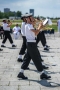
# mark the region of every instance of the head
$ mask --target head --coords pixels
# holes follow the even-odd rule
[[[22,21],[23,19],[23,22],[27,22],[26,21],[25,15],[22,15],[21,18]]]
[[[27,20],[31,23],[33,20],[34,22],[34,19],[32,15],[32,13],[28,13],[30,14],[26,14],[26,20],[29,19]]]
[[[7,21],[10,22],[10,20]]]
[[[10,20],[7,20],[8,25],[10,22]]]
[[[26,22],[26,17],[23,17],[22,21],[23,19],[23,22]]]
[[[6,19],[3,19],[3,23],[6,23],[7,22]]]
[[[16,27],[18,27],[18,24],[16,24]]]
[[[31,24],[31,20],[29,16],[26,17],[26,22]]]

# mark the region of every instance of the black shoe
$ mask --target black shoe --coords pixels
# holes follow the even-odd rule
[[[16,60],[19,62],[23,62],[23,60],[19,58]]]
[[[5,47],[7,46],[1,45],[1,47]]]
[[[43,69],[47,69],[50,68],[45,66],[45,65],[41,65],[43,66]]]
[[[0,48],[0,51],[2,51],[4,50]]]
[[[49,51],[49,49],[48,48],[44,48],[44,50]]]
[[[50,76],[49,76],[44,73],[43,73],[40,75],[40,79],[50,79],[52,77]]]
[[[24,76],[24,74],[20,72],[17,77],[20,78],[24,79],[28,79],[28,78]]]
[[[16,45],[12,45],[12,47],[16,47]]]

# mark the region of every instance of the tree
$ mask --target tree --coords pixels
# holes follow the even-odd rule
[[[3,14],[0,10],[0,19],[4,18],[3,17]]]
[[[17,11],[16,14],[17,17],[21,17],[22,14],[21,11]]]
[[[3,16],[3,18],[7,18],[8,20],[9,16],[8,13],[4,13]]]

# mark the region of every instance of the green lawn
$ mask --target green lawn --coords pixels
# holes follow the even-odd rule
[[[14,24],[12,24],[11,27],[12,28],[16,25]],[[18,25],[21,27],[21,24]]]
[[[57,25],[50,25],[52,26],[48,26],[48,27],[53,28],[56,32],[57,30]],[[16,25],[13,25],[15,24],[11,25],[11,29],[12,28]],[[21,24],[18,25],[21,27]]]
[[[47,27],[53,28],[56,32],[57,30],[57,20],[56,19],[52,20],[52,22],[53,24],[50,26]],[[21,24],[22,20],[13,20],[15,21],[11,20],[12,23],[11,28],[12,28],[16,25],[13,23],[18,23],[21,28]],[[0,19],[0,22],[2,22],[2,19]]]
[[[53,30],[57,31],[57,25],[52,25],[48,27],[55,29]]]

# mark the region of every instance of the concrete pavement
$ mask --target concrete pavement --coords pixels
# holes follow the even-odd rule
[[[20,70],[21,65],[22,63],[17,62],[18,54],[22,44],[22,39],[14,40],[14,42],[17,46],[16,48],[12,48],[11,45],[7,39],[7,41],[5,45],[8,47],[4,48],[3,47],[3,51],[0,51],[0,90],[60,90],[60,37],[58,37],[58,33],[55,33],[55,37],[54,35],[46,35],[47,40],[47,44],[50,46],[50,50],[47,52],[43,50],[43,46],[42,46],[40,41],[38,45],[39,46],[38,48],[42,57],[43,60],[44,58],[44,64],[49,67],[49,69],[44,71],[49,75],[51,75],[51,80],[41,80],[40,77],[39,73],[36,69],[33,62],[31,61],[29,65],[30,70],[25,70],[25,74],[28,78],[28,80],[26,80],[18,79],[17,76]],[[1,46],[2,39],[0,39],[0,44]]]

